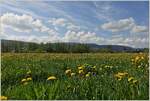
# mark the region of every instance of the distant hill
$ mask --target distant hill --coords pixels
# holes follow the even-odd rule
[[[39,43],[28,42],[12,40],[6,40],[2,39],[1,42],[1,48],[2,52],[54,52],[71,53],[69,52],[74,53],[80,53],[97,52],[141,52],[146,50],[148,53],[148,48],[135,48],[127,46],[119,45],[100,45],[89,43],[90,44],[84,43],[70,43],[72,42],[68,43],[64,42],[60,43],[45,43],[47,44],[42,43],[38,44]]]

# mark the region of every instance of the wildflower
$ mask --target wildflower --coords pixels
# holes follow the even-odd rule
[[[131,59],[132,63],[134,60],[135,59]]]
[[[29,77],[25,80],[30,81],[33,79],[30,77]]]
[[[68,75],[72,74],[71,73],[71,69],[69,69],[64,72]]]
[[[71,76],[75,76],[75,73],[71,73]]]
[[[83,70],[79,70],[79,74],[83,74],[85,72]]]
[[[83,70],[84,68],[85,67],[81,66],[77,68],[80,70]]]
[[[90,72],[89,72],[84,76],[89,77],[90,76]]]
[[[54,80],[58,79],[54,76],[51,76],[46,79],[48,80]]]
[[[133,80],[133,84],[136,84],[138,81],[137,80]]]
[[[29,82],[24,82],[23,85],[27,85],[28,83]]]
[[[31,70],[30,69],[27,73],[27,74],[31,74]]]
[[[127,75],[129,74],[126,72],[117,72],[119,73],[115,74],[115,76],[119,81]]]
[[[142,59],[144,59],[143,55],[141,58]]]
[[[128,80],[129,82],[134,79],[133,77],[129,77]]]
[[[7,97],[5,96],[0,96],[0,100],[7,100]]]
[[[137,61],[141,58],[139,56],[136,56],[135,61]]]
[[[96,66],[91,67],[95,69],[96,69]]]
[[[118,75],[122,76],[126,75],[126,73],[118,72]]]
[[[23,82],[28,81],[26,79],[22,79],[21,82]]]

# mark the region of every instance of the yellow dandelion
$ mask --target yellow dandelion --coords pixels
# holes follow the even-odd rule
[[[33,79],[30,77],[29,77],[25,80],[30,81]]]
[[[123,78],[119,78],[118,81],[121,81],[122,79]]]
[[[71,73],[71,76],[75,76],[75,73]]]
[[[84,76],[89,77],[91,75],[88,73]]]
[[[118,75],[122,76],[126,75],[124,73],[120,72],[118,72]]]
[[[27,81],[27,79],[22,79],[21,82],[23,82]]]
[[[54,76],[51,76],[46,79],[48,80],[54,80],[58,79]]]
[[[79,70],[79,74],[83,74],[85,72],[83,70]]]
[[[64,72],[67,74],[71,74],[71,69],[68,69]]]
[[[138,56],[136,56],[135,61],[139,60],[141,58]]]
[[[77,68],[80,70],[83,70],[84,68],[85,67],[81,66]]]
[[[137,83],[138,81],[137,80],[133,80],[133,84]]]
[[[27,85],[28,83],[29,82],[24,82],[23,85]]]
[[[27,73],[27,74],[31,74],[31,70],[30,69]]]
[[[134,60],[135,59],[131,59],[132,63]]]
[[[133,77],[129,77],[128,80],[129,82],[135,78]]]
[[[144,58],[142,55],[141,59],[143,60]]]
[[[91,67],[95,69],[96,69],[96,66]]]
[[[5,96],[0,96],[0,100],[7,100],[7,97]]]

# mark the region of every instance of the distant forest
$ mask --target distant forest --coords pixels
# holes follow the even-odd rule
[[[100,45],[92,44],[76,43],[40,43],[26,42],[21,41],[7,40],[1,40],[1,52],[5,52],[22,53],[53,53],[99,53],[107,53],[124,52],[147,52],[150,50],[147,48],[137,48],[137,49],[130,47],[125,46],[109,45]]]

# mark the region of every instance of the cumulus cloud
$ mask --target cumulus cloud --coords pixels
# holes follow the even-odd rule
[[[148,32],[148,28],[145,26],[136,25],[135,21],[132,17],[125,19],[122,19],[118,21],[114,21],[102,24],[101,27],[102,29],[113,32],[118,32],[128,30],[132,33],[133,33]]]
[[[133,27],[131,31],[133,33],[148,32],[148,28],[145,26],[137,26],[137,25]]]
[[[118,21],[114,21],[106,23],[104,23],[101,27],[102,29],[107,30],[113,32],[117,32],[126,30],[131,29],[134,25],[134,19],[130,17],[131,18],[126,19],[122,19]]]
[[[105,39],[102,38],[97,36],[96,33],[92,32],[88,32],[82,31],[77,32],[69,30],[70,31],[67,31],[65,35],[62,39],[63,41],[68,42],[73,42],[88,43],[97,43],[97,44],[101,41]]]
[[[66,26],[67,20],[63,18],[53,18],[48,21],[48,22],[55,26],[57,25],[62,26]]]
[[[49,28],[44,25],[41,20],[37,19],[34,19],[32,16],[24,14],[23,15],[19,15],[12,13],[6,13],[4,14],[0,17],[2,26],[2,29],[6,29],[3,27],[8,27],[15,31],[20,32],[26,32],[28,33],[32,31],[45,32],[50,32],[48,31],[53,30]]]
[[[48,21],[48,22],[54,26],[56,30],[57,28],[57,26],[65,27],[66,29],[71,30],[79,30],[80,28],[80,27],[74,24],[66,19],[62,18],[53,18]]]

